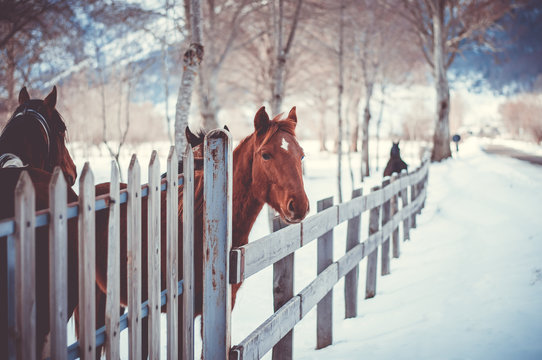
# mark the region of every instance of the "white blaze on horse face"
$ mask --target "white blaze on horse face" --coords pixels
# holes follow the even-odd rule
[[[282,148],[287,151],[288,151],[288,149],[289,143],[284,139],[286,138],[282,138],[282,142],[281,147]]]

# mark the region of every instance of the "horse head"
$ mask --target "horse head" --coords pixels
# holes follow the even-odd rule
[[[73,185],[77,176],[76,167],[66,147],[65,139],[66,133],[66,126],[56,108],[57,93],[56,85],[48,96],[43,100],[31,99],[25,86],[19,92],[19,105],[3,130],[0,136],[0,155],[18,157],[23,164],[52,173],[55,166],[60,166],[69,184]]]
[[[287,223],[297,223],[303,220],[309,211],[309,201],[304,189],[302,173],[302,161],[304,153],[296,138],[295,129],[297,124],[296,107],[292,108],[286,119],[280,121],[280,115],[271,120],[266,112],[265,107],[261,107],[256,114],[254,120],[255,134],[252,161],[252,179],[254,196],[259,200],[268,204],[275,209]]]
[[[393,142],[392,147],[390,151],[390,157],[393,158],[400,158],[400,154],[399,141],[397,142]]]

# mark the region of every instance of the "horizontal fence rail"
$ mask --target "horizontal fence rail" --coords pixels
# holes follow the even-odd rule
[[[379,246],[383,247],[382,260],[389,261],[389,243],[400,225],[403,225],[404,239],[407,239],[411,219],[420,211],[425,202],[429,163],[426,156],[420,166],[413,172],[407,175],[404,171],[399,177],[396,173],[390,182],[389,178],[385,179],[385,186],[376,188],[366,196],[355,195],[353,199],[347,202],[331,206],[306,219],[302,223],[288,226],[243,246],[231,250],[230,255],[231,268],[233,272],[230,277],[231,284],[239,283],[269,266],[277,263],[288,256],[293,256],[295,251],[330,232],[338,224],[358,218],[363,213],[370,210],[378,215],[380,211],[386,211],[380,227],[378,217],[371,221],[375,226],[364,241],[354,240],[343,256],[320,271],[315,279],[301,291],[286,302],[270,317],[242,341],[230,350],[230,359],[259,359],[280,342],[311,309],[318,305],[318,311],[325,311],[328,315],[318,314],[316,319],[326,319],[327,326],[331,328],[331,309],[327,306],[323,307],[323,302],[338,281],[357,268],[360,261],[372,254],[376,256]],[[331,329],[322,332],[318,324],[317,348],[331,344]],[[372,282],[371,297],[376,290],[376,258],[369,262],[368,275],[368,283]],[[274,349],[273,358],[292,359],[291,349],[281,349],[284,354],[276,354]],[[345,288],[345,294],[357,293],[357,274],[354,282],[355,290]],[[402,199],[402,207],[396,209],[395,204],[398,198]],[[357,310],[351,309],[347,317],[357,316]],[[406,195],[409,190],[414,194],[409,203]],[[389,272],[389,264],[383,267],[383,275]],[[357,229],[358,238],[360,226],[358,222]],[[394,254],[398,256],[398,252],[394,246]],[[320,250],[318,257],[330,255],[321,255]],[[381,246],[388,242],[387,247]]]

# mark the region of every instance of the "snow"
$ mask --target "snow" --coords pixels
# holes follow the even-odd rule
[[[417,227],[410,232],[411,240],[401,244],[401,258],[391,260],[391,274],[377,279],[377,297],[364,301],[366,259],[360,263],[360,289],[357,318],[344,320],[343,280],[334,287],[333,345],[316,351],[316,315],[313,309],[294,329],[294,358],[303,359],[542,359],[542,224],[538,210],[542,201],[542,168],[519,160],[486,154],[480,149],[485,140],[471,138],[460,143],[460,151],[451,159],[431,165],[426,205],[417,221]],[[272,271],[270,267],[246,280],[238,294],[236,307],[232,314],[232,345],[240,342],[272,313]],[[315,212],[317,200],[336,195],[336,155],[318,152],[315,142],[301,143],[305,148],[305,187],[311,203],[311,213]],[[316,277],[316,241],[295,252],[295,293],[299,291]],[[392,141],[381,141],[379,171],[363,185],[365,195],[373,185],[378,183]],[[334,260],[344,255],[346,228],[344,224],[334,230]],[[417,144],[401,143],[403,157],[412,169],[418,165],[419,153]],[[252,242],[269,232],[263,211],[249,236]],[[101,161],[97,166],[97,181],[106,181],[110,161]],[[348,200],[351,189],[346,163],[343,175],[343,196]],[[162,354],[165,359],[165,317],[162,317]],[[355,175],[359,172],[359,154],[355,154],[352,161]],[[367,218],[362,218],[362,238],[367,234]],[[161,146],[160,157],[165,160],[168,146]],[[541,150],[517,144],[519,148],[533,152]],[[201,339],[196,339],[197,355],[201,348]],[[127,348],[126,335],[122,335],[123,348]],[[146,160],[140,162],[144,176]],[[77,159],[80,170],[84,156]],[[91,157],[93,169],[98,157]],[[199,324],[197,320],[195,334],[199,335]],[[264,358],[271,359],[271,351]]]

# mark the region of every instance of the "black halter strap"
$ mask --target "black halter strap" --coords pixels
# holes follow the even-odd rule
[[[4,134],[9,127],[15,119],[28,115],[33,119],[37,120],[38,124],[42,127],[45,133],[46,137],[47,149],[46,162],[48,170],[52,170],[50,155],[50,138],[51,130],[48,123],[43,115],[37,111],[30,108],[26,107],[22,110],[14,114],[5,127],[0,135],[0,138],[4,136]]]

